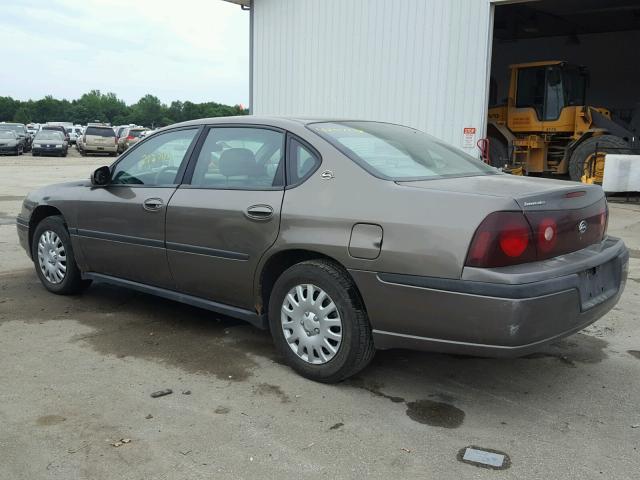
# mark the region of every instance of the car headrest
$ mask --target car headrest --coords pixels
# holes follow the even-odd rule
[[[256,165],[254,155],[251,150],[243,148],[230,148],[222,152],[219,162],[219,169],[221,174],[226,177],[237,176],[249,176],[255,171]]]

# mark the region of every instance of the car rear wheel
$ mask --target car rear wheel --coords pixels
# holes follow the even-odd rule
[[[303,262],[290,267],[279,277],[274,286],[269,300],[269,323],[275,345],[291,367],[304,377],[317,381],[328,383],[338,382],[359,372],[370,362],[375,353],[370,326],[364,306],[355,286],[345,270],[332,262],[320,259]]]
[[[51,216],[44,219],[36,226],[33,237],[32,250],[32,256],[39,279],[46,288],[53,293],[65,295],[79,293],[91,284],[91,280],[83,280],[75,260],[70,237],[64,222],[61,216]]]

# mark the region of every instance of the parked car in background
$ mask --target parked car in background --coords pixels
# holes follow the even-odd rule
[[[61,125],[50,125],[48,124],[41,127],[41,131],[58,131],[62,133],[64,137],[67,142],[70,142],[70,137],[65,126]]]
[[[117,126],[113,127],[114,131],[116,134],[116,141],[120,141],[119,140],[124,130],[133,125],[119,125],[121,126]]]
[[[33,156],[53,155],[57,156],[66,157],[68,152],[68,143],[61,131],[47,129],[43,129],[37,133],[34,139],[32,151]]]
[[[158,130],[159,129],[155,129],[153,130],[147,130],[143,131],[140,135],[140,140],[149,136],[157,132]]]
[[[20,123],[8,123],[2,122],[0,125],[0,130],[11,130],[17,135],[18,141],[22,146],[21,151],[26,152],[30,151],[32,143],[32,138],[29,134],[25,125]]]
[[[399,125],[361,121],[320,121],[246,116],[193,120],[162,129],[123,154],[114,164],[96,169],[90,180],[45,187],[27,195],[17,220],[18,235],[44,287],[55,294],[79,293],[94,279],[173,299],[245,320],[260,328],[269,328],[280,354],[298,373],[320,382],[335,382],[356,374],[372,359],[375,349],[406,348],[486,356],[515,356],[529,354],[596,321],[616,305],[626,283],[629,254],[623,240],[607,235],[608,206],[601,186],[508,175],[420,131]]]
[[[86,128],[78,148],[82,156],[94,153],[106,153],[112,156],[117,156],[118,146],[116,139],[116,135],[112,127],[105,124],[89,124]]]
[[[24,150],[23,143],[16,133],[12,130],[6,129],[0,129],[0,155],[22,155]]]
[[[73,127],[66,127],[66,131],[69,137],[69,144],[75,144],[77,140],[77,134]]]
[[[144,127],[135,126],[137,127],[127,127],[123,129],[118,140],[118,153],[122,153],[132,146],[136,144],[141,138],[141,136],[147,129]]]

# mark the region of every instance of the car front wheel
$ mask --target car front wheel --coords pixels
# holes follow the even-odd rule
[[[269,300],[269,323],[275,345],[291,367],[303,376],[313,380],[328,383],[338,382],[359,372],[371,361],[375,352],[368,318],[360,296],[352,280],[344,269],[330,261],[318,259],[303,262],[290,267],[279,277],[274,286]]]
[[[33,237],[32,250],[32,256],[39,279],[46,288],[53,293],[65,295],[79,293],[92,282],[82,279],[74,257],[71,240],[62,216],[52,216],[44,219],[36,226]]]

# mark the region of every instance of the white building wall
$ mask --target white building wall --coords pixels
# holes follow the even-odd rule
[[[490,52],[491,11],[490,0],[253,0],[253,114],[263,114],[346,117],[380,120],[405,124],[424,130],[459,147],[463,147],[463,128],[476,127],[479,138],[484,130],[487,104],[487,87]]]

